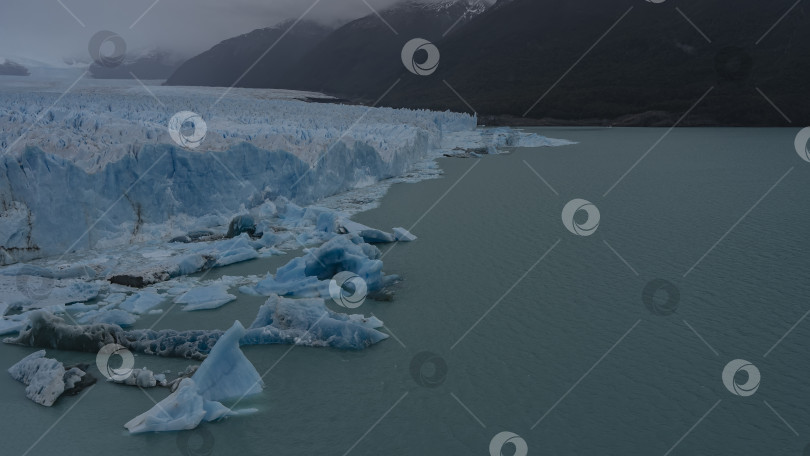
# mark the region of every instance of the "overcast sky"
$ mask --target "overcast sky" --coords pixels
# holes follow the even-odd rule
[[[90,38],[99,30],[110,30],[122,36],[131,52],[156,47],[173,50],[188,55],[193,55],[209,48],[223,39],[275,24],[288,18],[299,18],[316,0],[156,0],[57,0],[0,0],[0,57],[12,56],[52,62],[68,57],[90,60],[87,49]],[[361,0],[321,0],[305,17],[324,23],[338,23],[370,14],[372,10]],[[398,0],[366,0],[376,9],[384,9]]]

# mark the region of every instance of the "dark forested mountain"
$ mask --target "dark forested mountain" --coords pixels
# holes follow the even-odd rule
[[[684,121],[683,125],[788,125],[787,117],[795,124],[810,124],[810,82],[810,6],[790,0],[738,0],[732,4],[717,0],[671,0],[658,3],[641,0],[499,0],[492,6],[467,0],[438,3],[404,2],[388,10],[353,21],[330,33],[315,24],[301,22],[237,86],[313,90],[368,103],[377,99],[398,80],[402,80],[380,102],[386,106],[470,111],[469,104],[486,123],[597,123],[623,125],[671,125],[707,94]],[[186,63],[170,79],[169,84],[230,85],[283,32],[282,28],[258,30],[226,41]],[[400,55],[403,45],[415,37],[429,40],[440,49],[438,70],[427,76],[413,74],[404,68]]]
[[[467,22],[485,11],[487,4],[482,2],[450,1],[439,3],[424,3],[407,1],[379,13],[383,20],[374,13],[347,24],[334,32],[300,60],[284,81],[284,87],[325,92],[332,94],[354,96],[361,95],[370,100],[377,99],[392,85],[404,70],[400,52],[407,41],[418,37],[435,43],[463,28]]]
[[[15,62],[8,60],[4,60],[4,63],[0,64],[0,75],[13,76],[26,76],[30,75],[29,70],[24,66]]]
[[[304,55],[329,34],[330,29],[313,22],[300,21],[288,31],[295,21],[286,21],[276,26],[257,30],[223,41],[207,51],[188,60],[175,71],[167,81],[166,85],[175,85],[230,86],[262,88],[279,88],[287,72]]]
[[[500,3],[439,43],[441,62],[433,76],[421,77],[402,72],[403,80],[382,102],[392,106],[470,110],[443,82],[449,83],[479,114],[503,116],[499,119],[484,117],[484,121],[504,120],[504,116],[518,117],[507,121],[550,118],[566,121],[590,120],[607,123],[671,125],[711,88],[715,87],[685,120],[686,124],[761,125],[785,125],[789,124],[759,91],[763,93],[795,123],[810,124],[810,83],[805,75],[810,74],[810,6],[799,4],[767,34],[768,30],[793,6],[793,0],[740,0],[733,3],[701,0],[679,0],[656,3],[633,0],[622,0],[606,2],[586,0],[513,0]],[[377,91],[368,91],[358,96],[373,97]],[[613,29],[600,39],[615,24]]]

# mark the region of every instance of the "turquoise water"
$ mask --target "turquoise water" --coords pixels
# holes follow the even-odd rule
[[[386,272],[404,276],[393,302],[368,301],[356,311],[378,316],[395,336],[362,352],[286,346],[245,347],[245,353],[266,379],[265,393],[239,404],[259,408],[257,414],[204,425],[190,433],[129,436],[122,424],[153,405],[139,389],[101,383],[77,398],[63,398],[50,410],[24,399],[22,385],[0,375],[5,454],[51,454],[196,454],[218,454],[487,455],[492,437],[506,430],[525,440],[530,455],[741,454],[800,455],[810,440],[810,321],[800,321],[810,307],[808,284],[810,208],[806,202],[810,164],[800,160],[792,145],[797,129],[676,129],[614,187],[615,182],[667,131],[663,129],[539,128],[541,135],[578,141],[578,145],[513,151],[510,155],[442,160],[444,179],[392,186],[379,208],[355,216],[357,221],[382,228],[410,227],[419,241],[382,247]],[[172,311],[161,320],[157,328],[225,328],[236,318],[250,322],[263,298],[242,296],[218,311],[190,314]],[[588,200],[600,210],[600,225],[592,236],[570,234],[560,218],[564,205],[576,197]],[[746,359],[762,373],[759,389],[748,397],[734,395],[723,385],[722,371],[734,359]],[[678,289],[680,298],[671,315],[651,312],[642,301],[642,290],[653,279],[664,279]],[[262,274],[288,261],[292,255],[223,268],[223,274]],[[187,361],[137,356],[135,364],[156,370],[183,370]],[[0,361],[8,367],[32,349],[2,345]],[[424,350],[434,354],[416,381],[412,374],[411,361]],[[48,354],[66,362],[93,362],[93,355],[52,351]],[[148,393],[158,401],[168,392],[154,389]],[[652,307],[666,310],[660,292]],[[138,322],[148,328],[155,315]]]

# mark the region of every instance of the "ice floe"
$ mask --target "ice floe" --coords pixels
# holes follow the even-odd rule
[[[182,310],[189,311],[213,309],[218,308],[236,299],[236,296],[229,294],[227,286],[220,284],[214,284],[214,285],[195,287],[175,299],[174,303],[185,304]]]

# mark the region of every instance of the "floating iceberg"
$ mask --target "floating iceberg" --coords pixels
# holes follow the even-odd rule
[[[364,242],[371,243],[389,243],[395,241],[395,236],[392,234],[346,219],[341,218],[337,222],[339,231],[358,235],[362,238]]]
[[[175,299],[174,303],[185,304],[182,310],[187,311],[205,310],[218,308],[236,299],[236,296],[232,295],[227,292],[227,286],[219,284],[193,288],[182,295]]]
[[[188,430],[196,428],[203,421],[213,421],[229,415],[236,414],[218,402],[205,400],[199,393],[193,379],[185,379],[180,382],[178,389],[167,397],[156,404],[153,408],[134,418],[124,425],[131,433],[158,432]]]
[[[262,379],[254,367],[239,348],[240,342],[247,332],[238,320],[232,327],[222,335],[212,349],[209,355],[192,377],[197,386],[198,391],[205,399],[218,401],[254,395],[260,393],[264,386]]]
[[[334,312],[326,308],[324,300],[319,298],[303,299],[291,299],[273,295],[260,307],[258,315],[243,338],[242,343],[246,345],[274,343],[286,343],[315,346],[327,346],[343,349],[362,349],[388,338],[388,335],[377,330],[384,323],[375,317],[366,318],[362,315],[348,315]]]
[[[407,242],[416,241],[417,237],[404,228],[399,227],[393,229],[395,239],[400,242]]]
[[[245,333],[243,326],[237,321],[217,342],[208,357],[191,377],[181,380],[177,390],[146,412],[127,422],[124,426],[132,433],[171,431],[194,429],[203,421],[212,421],[228,416],[249,411],[234,412],[218,401],[228,399],[238,399],[260,393],[264,386],[260,375],[239,348],[239,340]]]
[[[92,310],[79,315],[77,319],[77,323],[84,324],[95,324],[102,323],[116,325],[123,327],[132,326],[136,321],[137,317],[129,312],[119,309],[112,309],[110,310]]]
[[[130,386],[137,386],[141,388],[150,388],[158,386],[169,386],[164,374],[155,375],[151,370],[144,368],[137,368],[132,370],[126,378],[118,379],[113,377],[108,380],[118,383]]]
[[[480,128],[472,130],[461,130],[449,132],[443,136],[441,148],[443,153],[448,156],[461,157],[470,155],[474,156],[500,153],[499,148],[508,147],[523,147],[527,148],[546,147],[552,147],[570,145],[576,143],[567,140],[550,138],[540,135],[506,127],[497,127],[495,128]]]
[[[377,291],[396,280],[396,276],[385,276],[382,270],[381,252],[375,247],[364,242],[363,238],[355,234],[349,234],[334,237],[319,247],[308,251],[306,255],[294,259],[278,269],[275,275],[269,275],[255,286],[255,291],[266,296],[275,295],[294,297],[329,297],[329,281],[339,272],[350,271],[364,280],[369,291]]]
[[[105,345],[116,344],[123,346],[134,352],[169,357],[204,360],[223,334],[222,330],[188,330],[184,331],[139,329],[125,330],[114,324],[71,325],[59,317],[43,310],[31,312],[17,336],[6,338],[3,342],[33,347],[96,353]],[[362,315],[347,315],[328,310],[323,299],[288,299],[272,295],[260,309],[256,319],[241,341],[241,345],[292,344],[360,350],[386,339],[388,335],[376,330],[384,324],[375,317],[367,318]]]
[[[119,309],[123,310],[130,313],[139,314],[143,314],[155,307],[159,305],[164,301],[165,297],[150,291],[138,292],[131,295],[118,305]]]
[[[45,358],[46,350],[41,350],[27,356],[7,370],[13,378],[27,385],[26,390],[26,397],[37,403],[46,406],[52,406],[62,394],[75,394],[80,390],[96,382],[93,377],[78,367],[67,368],[61,363],[55,359]]]
[[[26,322],[21,320],[17,321],[10,319],[6,318],[2,318],[0,321],[0,335],[5,335],[15,333],[21,329],[26,326]]]
[[[5,270],[0,273],[0,304],[7,307],[40,308],[87,301],[97,297],[103,287],[103,281],[90,281],[74,278],[54,278],[52,271],[42,269],[43,276],[31,274],[32,270],[18,268],[14,270]]]

